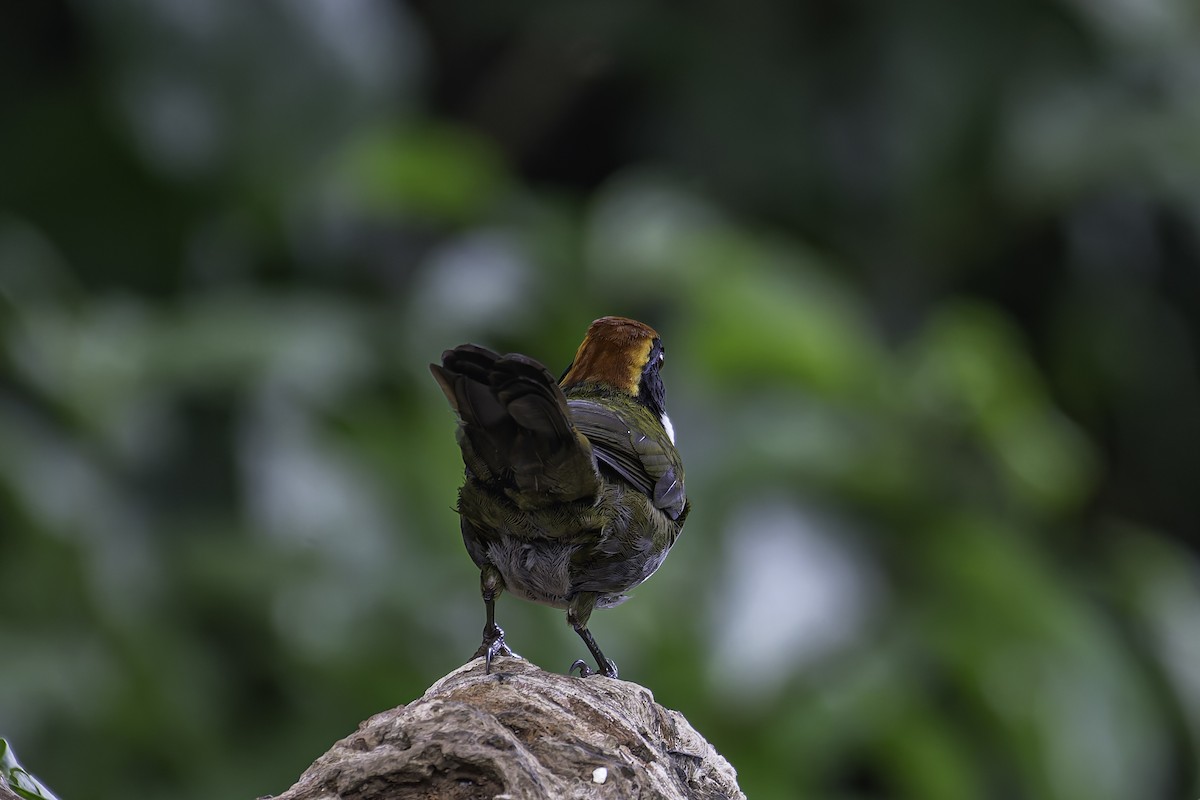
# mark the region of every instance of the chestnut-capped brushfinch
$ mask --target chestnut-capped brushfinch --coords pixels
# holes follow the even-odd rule
[[[496,655],[513,655],[494,616],[495,599],[505,590],[531,601],[566,609],[567,619],[596,660],[598,673],[616,678],[616,665],[604,656],[587,626],[592,609],[613,607],[626,599],[625,592],[646,580],[660,566],[679,535],[690,508],[685,492],[683,467],[664,405],[664,389],[660,375],[664,359],[663,344],[653,328],[629,318],[610,316],[593,321],[572,362],[557,382],[540,362],[520,354],[502,355],[468,343],[443,352],[441,364],[430,368],[458,417],[457,439],[466,469],[457,504],[466,549],[481,571],[481,590],[487,613],[482,642],[474,657],[484,656],[488,673]],[[595,672],[581,659],[572,664],[584,677]]]

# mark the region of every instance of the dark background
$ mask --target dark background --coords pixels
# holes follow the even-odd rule
[[[370,714],[413,699],[477,647],[483,611],[452,507],[461,471],[451,416],[426,364],[463,340],[530,354],[561,370],[593,317],[618,312],[654,324],[667,344],[666,387],[695,509],[670,560],[628,605],[592,618],[596,636],[627,677],[686,715],[734,764],[751,798],[1107,799],[1200,797],[1200,307],[1200,14],[1190,2],[904,2],[585,3],[340,0],[42,2],[7,5],[0,18],[0,734],[63,800],[245,798],[284,791],[316,756]],[[497,613],[517,651],[555,672],[585,653],[559,612],[503,597]]]

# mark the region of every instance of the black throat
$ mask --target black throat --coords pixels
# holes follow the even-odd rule
[[[643,370],[639,385],[638,399],[660,419],[665,414],[665,389],[660,376],[660,370],[662,362],[663,348],[661,340],[654,338],[646,365]]]

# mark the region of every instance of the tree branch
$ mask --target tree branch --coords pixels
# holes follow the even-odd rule
[[[441,679],[415,702],[373,716],[319,758],[279,800],[452,800],[516,798],[632,798],[676,800],[745,800],[732,767],[679,713],[656,704],[649,690],[633,683],[594,676],[585,679],[548,673],[522,659],[500,658],[493,665],[493,674],[484,676],[482,659],[475,659]]]

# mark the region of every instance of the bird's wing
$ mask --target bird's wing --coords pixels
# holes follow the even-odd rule
[[[674,520],[679,518],[686,506],[682,469],[676,452],[664,433],[661,437],[650,435],[627,422],[617,411],[594,401],[582,399],[570,399],[568,403],[572,422],[579,431],[590,440],[596,458],[614,470],[634,487],[650,498],[654,505]]]

